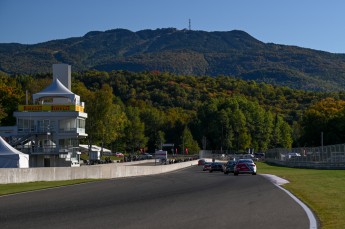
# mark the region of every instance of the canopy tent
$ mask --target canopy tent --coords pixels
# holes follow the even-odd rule
[[[61,97],[70,99],[71,102],[75,102],[79,103],[80,97],[72,92],[67,88],[56,78],[55,78],[51,84],[47,87],[41,91],[35,94],[33,94],[33,101],[39,100],[39,99],[47,97]]]
[[[17,150],[11,146],[1,137],[0,138],[0,168],[29,168],[29,155],[23,153]]]

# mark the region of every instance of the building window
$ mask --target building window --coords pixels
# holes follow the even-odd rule
[[[80,133],[85,133],[85,119],[77,119],[77,132]]]
[[[59,146],[60,152],[66,152],[71,153],[72,157],[76,157],[77,153],[79,150],[79,141],[78,139],[74,139],[69,138],[65,139],[60,139],[59,142]]]
[[[60,120],[59,123],[59,131],[61,132],[65,132],[76,131],[76,120],[74,119],[67,119],[65,120]]]
[[[37,120],[38,132],[42,133],[45,132],[54,132],[55,121],[45,120],[39,120],[38,122]]]
[[[34,120],[26,119],[18,119],[17,122],[18,132],[33,132],[34,130]]]
[[[85,122],[86,124],[85,119],[78,119],[78,126],[76,127],[80,128],[85,129]]]

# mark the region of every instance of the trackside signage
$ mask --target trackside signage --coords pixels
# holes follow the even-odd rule
[[[69,111],[70,110],[70,106],[66,105],[68,106],[64,105],[57,105],[59,106],[54,105],[52,107],[51,105],[51,110],[54,111]]]
[[[167,151],[159,150],[157,151],[155,151],[155,159],[162,159],[167,160]]]
[[[23,106],[23,110],[26,111],[42,111],[42,106],[38,105],[37,106],[33,105],[32,106],[26,105],[28,106]]]
[[[19,105],[18,107],[18,111],[29,111],[33,112],[50,111],[77,111],[84,112],[84,107],[77,105]]]

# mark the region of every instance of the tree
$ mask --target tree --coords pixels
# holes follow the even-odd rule
[[[274,122],[273,132],[272,137],[271,144],[271,148],[291,148],[292,144],[292,130],[290,126],[285,122],[281,116],[277,115],[276,116]]]
[[[317,102],[306,110],[301,121],[302,132],[301,136],[301,140],[302,144],[310,146],[320,146],[320,136],[322,131],[325,137],[324,140],[324,144],[333,144],[340,143],[341,139],[338,138],[336,133],[339,125],[341,125],[341,122],[334,122],[341,116],[339,116],[345,108],[345,101],[341,100],[337,100],[333,98],[327,98]]]
[[[141,121],[145,123],[145,135],[149,138],[148,143],[148,148],[150,151],[154,151],[154,150],[159,148],[160,150],[160,145],[165,142],[165,135],[163,131],[164,121],[165,123],[164,114],[164,113],[156,108],[152,107],[151,107],[146,104],[143,108],[140,113],[140,117]]]
[[[204,136],[205,139],[208,139],[209,144],[207,146],[211,149],[220,149],[220,137],[221,135],[219,131],[220,126],[217,118],[214,118],[217,116],[218,108],[218,100],[214,99],[204,102],[204,104],[198,109],[198,113],[197,115],[200,122],[198,123],[200,127],[199,128],[202,132],[199,136]]]
[[[162,149],[162,144],[166,143],[165,142],[165,133],[163,131],[160,131],[156,132],[155,136],[154,140],[155,138],[155,149]]]
[[[1,103],[0,106],[0,126],[1,124],[1,120],[7,117],[7,115],[3,108],[2,107]]]
[[[285,122],[282,122],[281,125],[281,130],[280,132],[281,136],[281,140],[280,145],[284,148],[291,148],[292,146],[292,135],[291,137],[292,130],[290,126]]]
[[[273,120],[271,112],[267,111],[266,111],[256,103],[252,103],[252,104],[248,109],[247,114],[246,112],[247,122],[247,126],[249,133],[251,137],[251,144],[250,148],[252,148],[256,151],[264,151],[268,149],[268,146],[270,142],[273,126]]]
[[[261,138],[259,138],[259,146],[258,150],[261,151],[266,151],[268,148],[272,137],[273,127],[273,115],[271,112],[267,111],[268,112],[265,112],[264,120],[263,121],[259,127],[260,133],[259,131],[259,136],[260,134]]]
[[[181,152],[195,154],[199,152],[200,148],[197,142],[197,141],[194,140],[191,131],[186,127],[185,127],[182,133],[181,138],[181,143],[180,148],[182,149]],[[187,152],[186,150],[187,148]]]
[[[167,141],[172,142],[176,144],[180,142],[181,136],[181,134],[186,126],[192,121],[195,116],[195,112],[193,111],[186,111],[179,107],[169,108],[165,113],[165,119],[163,131],[165,132],[166,138]]]
[[[86,99],[86,108],[85,110],[88,114],[88,118],[86,121],[86,130],[88,134],[88,144],[91,149],[91,145],[100,143],[102,152],[105,144],[109,144],[114,141],[118,139],[122,136],[126,121],[126,117],[125,113],[120,105],[114,103],[115,99],[113,95],[112,89],[108,84],[103,85],[101,89],[92,92],[88,90],[81,84],[76,84],[76,91],[84,96],[81,97]]]
[[[86,120],[86,133],[88,133],[87,142],[89,146],[89,150],[91,150],[91,147],[97,139],[98,134],[95,130],[97,129],[97,118],[98,120],[97,112],[97,108],[93,105],[98,102],[97,101],[95,97],[95,92],[93,92],[87,89],[83,83],[79,82],[72,84],[73,91],[80,96],[81,100],[85,102],[85,109],[84,111],[88,114],[88,118]]]
[[[14,79],[7,76],[0,76],[0,120],[3,125],[14,125],[16,121],[12,114],[17,108],[21,101],[22,102],[23,102],[24,94],[20,84]]]
[[[237,151],[243,151],[248,148],[249,148],[251,144],[251,140],[250,136],[246,127],[246,118],[242,111],[237,109],[233,113],[231,122],[233,126],[232,127],[234,131],[235,135],[234,141],[235,141],[233,145],[235,146]]]
[[[112,89],[109,85],[105,84],[102,89],[96,92],[95,98],[97,102],[97,115],[99,119],[96,122],[98,126],[98,134],[101,139],[102,147],[103,151],[103,144],[108,144],[114,141],[120,137],[125,126],[126,116],[119,105],[113,103],[113,97]]]
[[[137,150],[145,147],[148,140],[144,133],[145,129],[145,125],[140,119],[140,112],[138,108],[129,106],[126,110],[128,121],[125,128],[125,137],[126,145],[127,149],[131,151],[132,155]]]
[[[106,115],[103,120],[103,121],[105,128],[103,133],[102,134],[103,138],[103,142],[106,144],[110,144],[112,142],[116,141],[121,138],[124,134],[124,130],[127,119],[126,115],[121,106],[117,104],[113,104],[109,106],[109,109]]]
[[[229,118],[227,113],[223,108],[222,110],[218,111],[216,116],[219,123],[218,127],[221,131],[220,132],[220,143],[221,151],[223,150],[223,146],[225,148],[230,148],[232,145],[230,139],[228,138],[229,128],[230,127],[229,122]]]

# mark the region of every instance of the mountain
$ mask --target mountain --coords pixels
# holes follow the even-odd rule
[[[83,37],[79,37],[57,40],[31,45],[12,43],[0,43],[0,72],[11,74],[30,74],[51,72],[51,65],[55,63],[67,63],[72,65],[73,71],[81,71],[92,69],[103,71],[120,70],[137,71],[165,71],[180,75],[210,76],[229,75],[244,79],[264,82],[298,89],[318,91],[345,91],[345,55],[325,52],[293,46],[280,45],[271,43],[264,43],[254,38],[245,32],[237,30],[225,32],[211,32],[187,30],[179,30],[172,28],[145,30],[134,32],[123,29],[116,29],[103,32],[95,31],[87,33]]]

